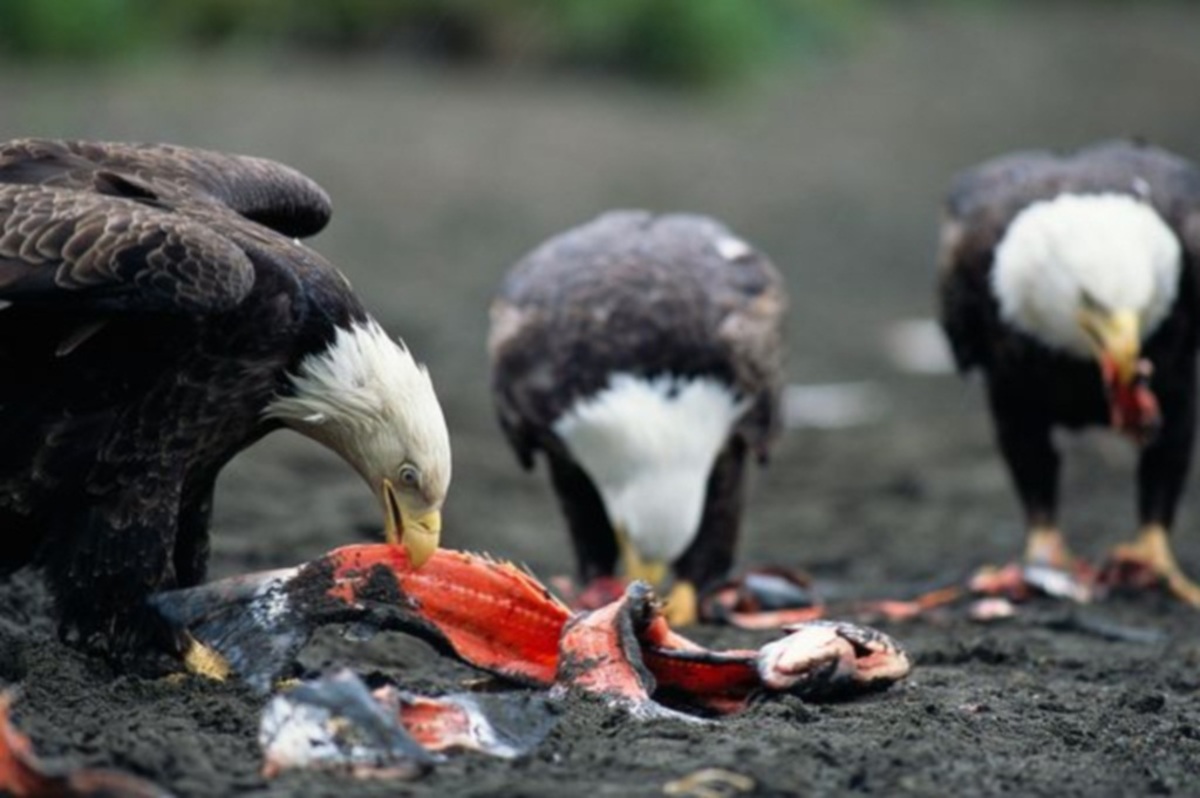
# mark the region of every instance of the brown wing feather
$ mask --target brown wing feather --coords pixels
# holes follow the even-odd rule
[[[1102,142],[1062,157],[1046,151],[1019,152],[987,161],[961,173],[953,180],[946,202],[938,252],[941,317],[961,371],[986,362],[987,336],[996,313],[989,286],[993,252],[1013,218],[1030,203],[1066,192],[1085,193],[1118,192],[1143,197],[1178,233],[1193,263],[1200,258],[1200,172],[1189,162],[1163,150],[1129,141]]]
[[[296,170],[272,160],[163,144],[138,144],[61,140],[23,139],[0,144],[0,183],[40,184],[152,200],[162,193],[172,199],[216,202],[252,220],[292,237],[312,236],[326,225],[332,213],[329,197],[319,185]]]
[[[240,248],[208,227],[130,200],[43,186],[0,185],[0,300],[68,304],[84,308],[197,313],[218,312],[236,306],[254,286],[254,266]]]
[[[743,386],[753,386],[754,404],[740,422],[740,429],[760,462],[766,462],[770,447],[782,431],[782,416],[780,408],[783,374],[782,320],[787,308],[787,298],[780,278],[776,274],[760,295],[733,306],[717,328],[717,335],[730,349],[738,375],[737,382]]]
[[[506,359],[514,348],[522,346],[521,340],[532,331],[537,310],[524,310],[515,304],[499,298],[494,301],[490,310],[491,321],[487,341],[487,350],[493,370],[492,392],[498,423],[524,470],[532,469],[539,435],[529,413],[522,409],[530,404],[529,398],[522,396],[523,391],[502,376]]]

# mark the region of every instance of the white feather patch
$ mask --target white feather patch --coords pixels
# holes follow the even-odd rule
[[[716,457],[736,423],[749,406],[749,401],[739,399],[731,387],[713,378],[682,379],[666,376],[649,379],[622,373],[611,375],[608,387],[576,404],[555,422],[553,429],[598,487],[612,523],[622,526],[644,558],[670,562],[682,554],[695,536],[703,508],[707,480]]]
[[[1123,194],[1065,195],[1033,203],[1014,217],[996,250],[991,284],[1004,319],[1046,344],[1086,358],[1093,350],[1077,319],[1084,292],[1110,310],[1132,310],[1139,316],[1143,338],[1149,336],[1167,316],[1176,297],[1181,263],[1181,247],[1178,238],[1152,208],[1135,197]]]
[[[735,261],[749,256],[753,254],[753,249],[744,241],[734,236],[727,235],[719,237],[714,240],[714,246],[719,254],[726,260],[731,261]]]
[[[416,361],[406,346],[390,338],[377,322],[371,320],[336,330],[334,341],[323,351],[305,358],[292,378],[293,394],[275,399],[265,410],[266,417],[278,419],[339,452],[374,486],[384,477],[394,478],[400,464],[409,460],[420,467],[430,494],[443,496],[450,480],[450,445],[446,424],[427,369]]]

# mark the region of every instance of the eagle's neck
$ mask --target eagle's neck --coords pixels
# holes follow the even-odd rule
[[[716,457],[748,404],[728,385],[713,378],[638,377],[628,374],[613,374],[606,388],[576,403],[554,423],[554,431],[597,486],[612,523],[622,528],[643,557],[669,563],[682,554],[695,537],[703,510],[707,481]]]
[[[1169,313],[1177,295],[1182,252],[1176,235],[1149,205],[1132,196],[1121,194],[1062,195],[1031,204],[1015,217],[997,247],[992,274],[992,288],[1004,320],[1048,346],[1083,357],[1090,357],[1094,346],[1078,322],[1081,308],[1088,305],[1110,311],[1132,311],[1138,318],[1143,339],[1149,336]]]

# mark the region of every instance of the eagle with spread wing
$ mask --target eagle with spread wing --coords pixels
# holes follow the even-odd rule
[[[369,315],[343,275],[298,238],[318,233],[330,218],[329,198],[317,183],[274,161],[167,145],[43,140],[0,142],[0,572],[35,562],[46,571],[67,636],[115,652],[147,643],[150,624],[143,600],[152,591],[198,583],[205,575],[215,480],[232,457],[273,429],[290,427],[336,451],[366,479],[384,508],[387,533],[421,561],[438,546],[440,511],[451,476],[447,427],[427,371]]]

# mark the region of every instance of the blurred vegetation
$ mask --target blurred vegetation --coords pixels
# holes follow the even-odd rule
[[[188,50],[244,47],[258,50],[316,52],[339,55],[383,52],[444,60],[515,66],[597,69],[668,82],[705,85],[741,77],[787,53],[814,53],[835,43],[863,19],[866,6],[882,0],[0,0],[0,56],[12,59],[111,61]]]

